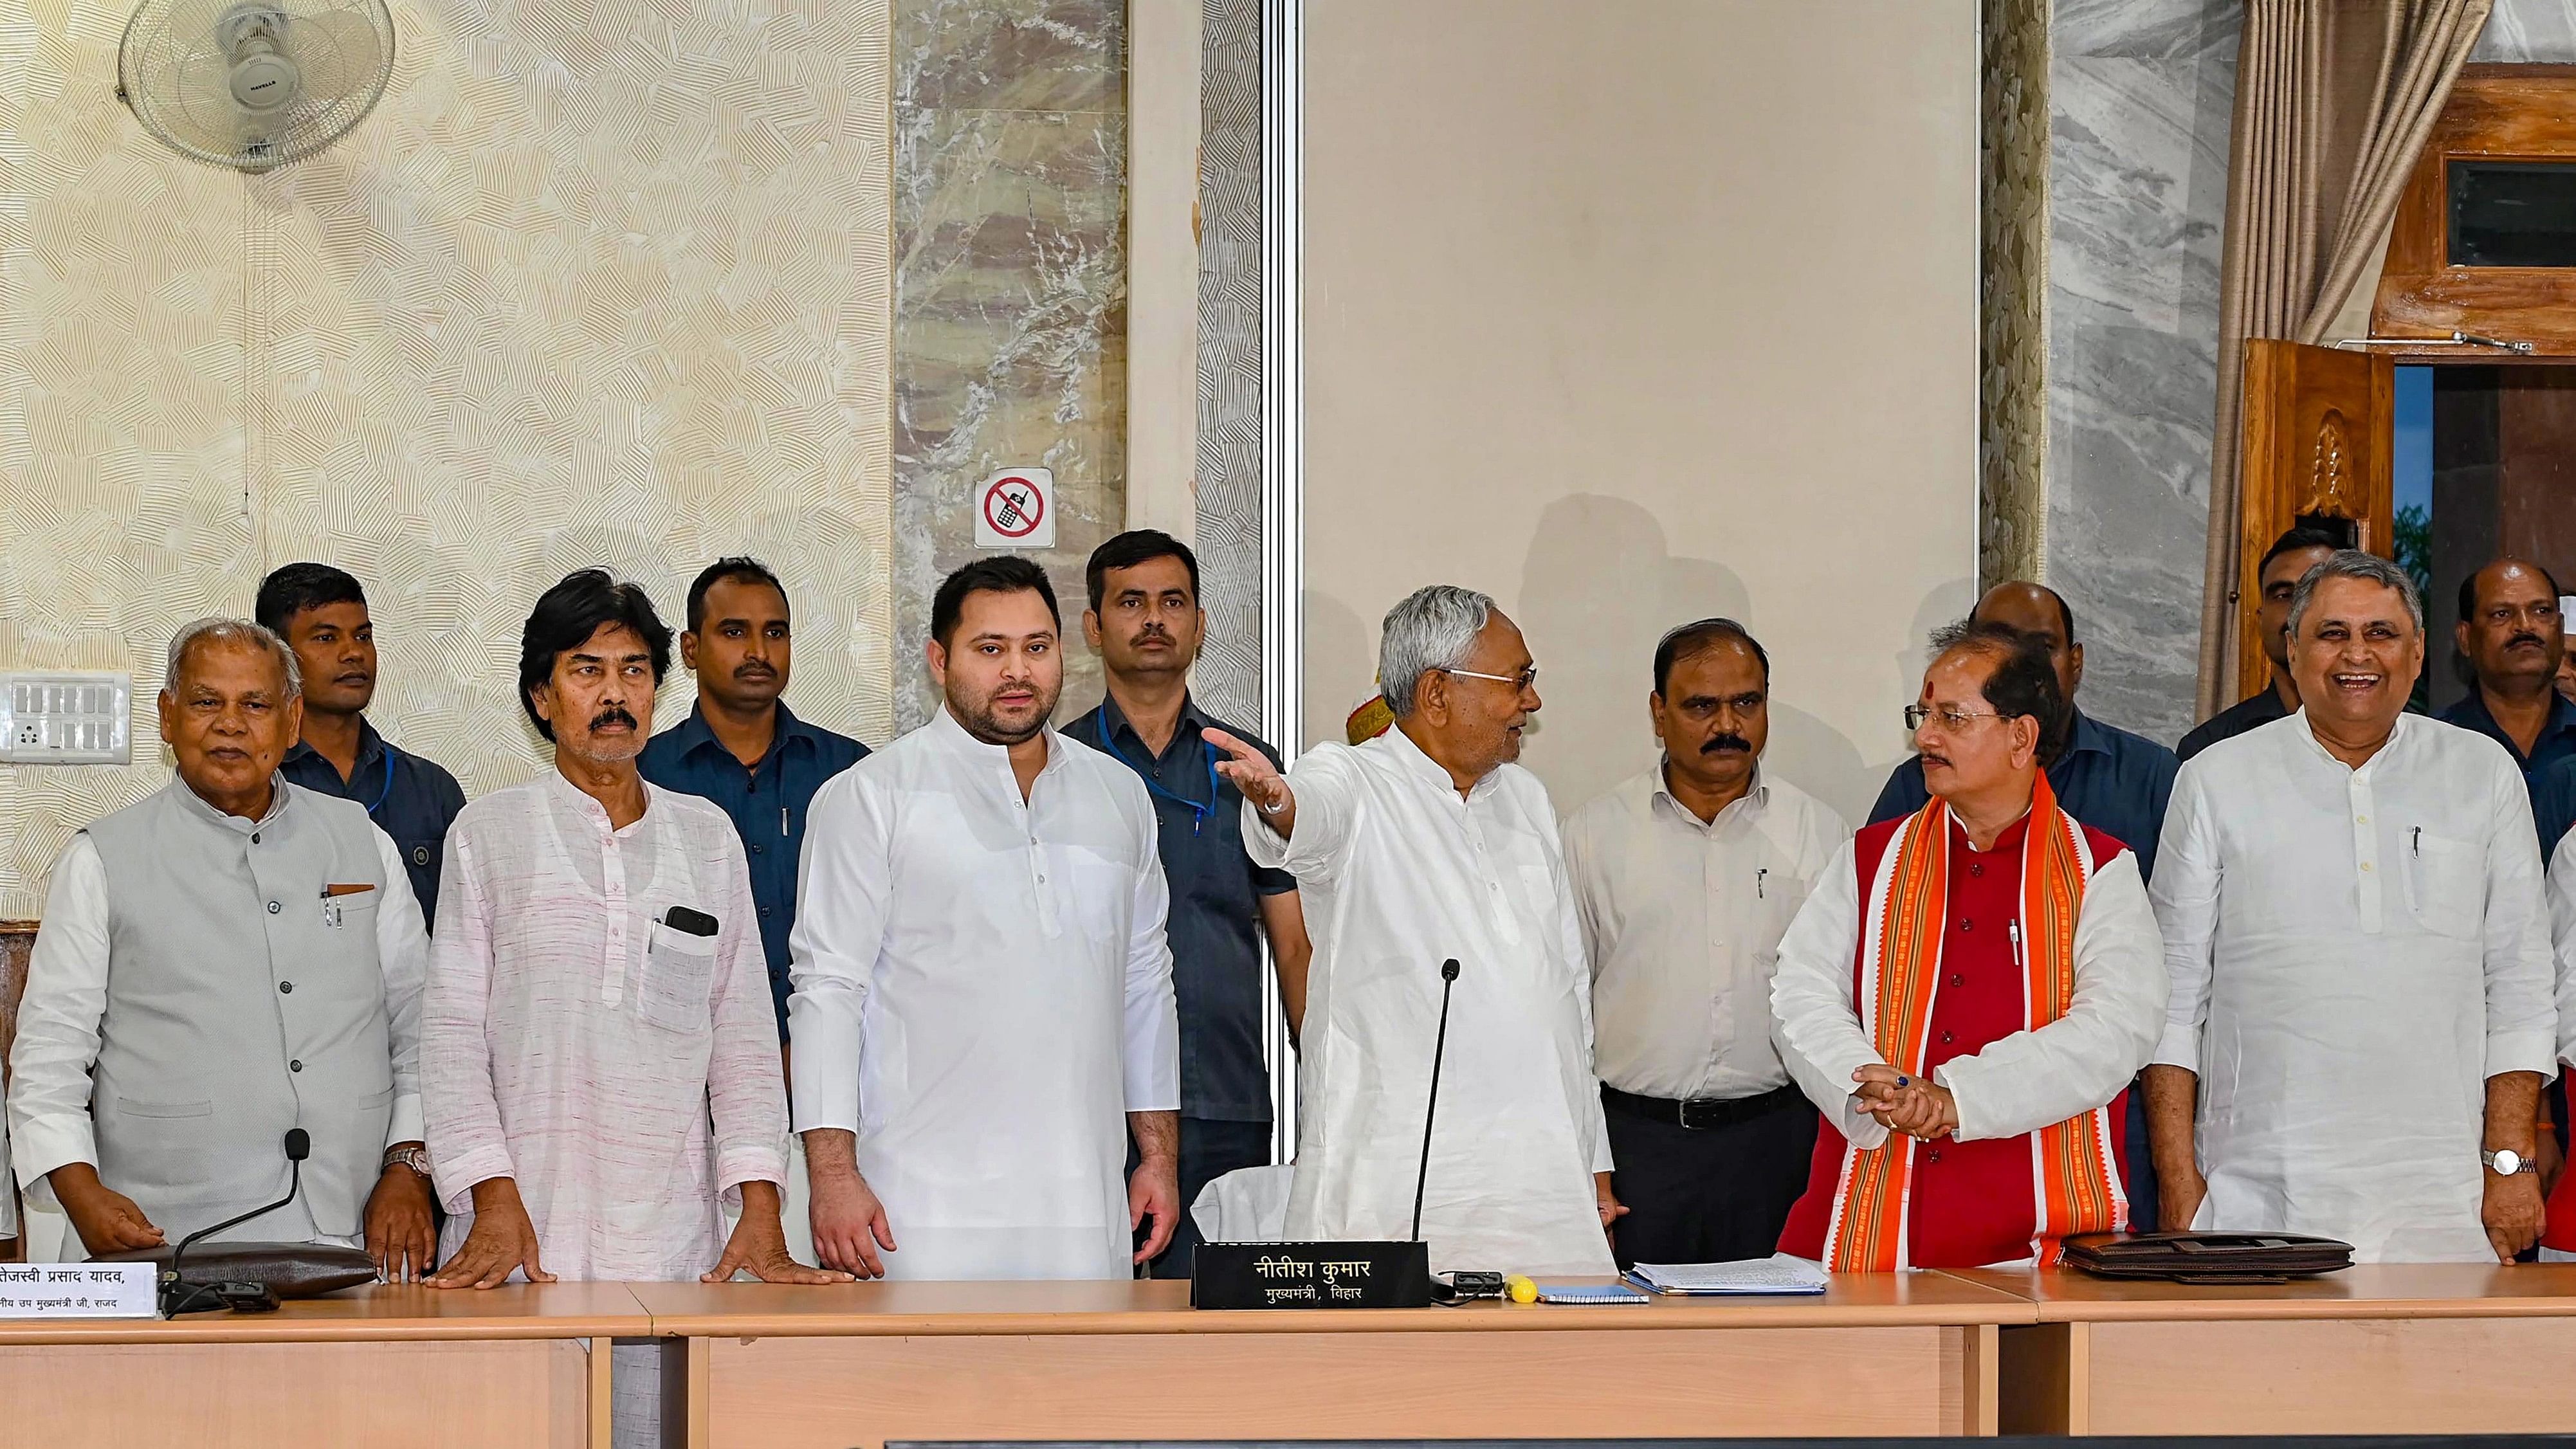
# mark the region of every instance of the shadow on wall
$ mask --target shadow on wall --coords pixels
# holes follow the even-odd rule
[[[1654,648],[1666,629],[1713,614],[1733,618],[1762,638],[1763,623],[1740,576],[1718,561],[1673,556],[1661,523],[1651,512],[1625,499],[1577,494],[1550,505],[1542,514],[1525,564],[1517,616],[1542,668],[1543,711],[1527,762],[1547,779],[1560,812],[1567,813],[1655,761],[1656,751],[1647,711]],[[1848,814],[1855,797],[1864,806],[1876,787],[1853,743],[1817,716],[1774,694],[1766,768]]]

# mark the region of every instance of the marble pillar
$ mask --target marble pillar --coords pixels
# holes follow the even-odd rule
[[[1056,483],[1057,546],[1036,556],[1048,567],[1065,614],[1067,683],[1060,720],[1098,700],[1098,661],[1079,642],[1083,563],[1094,546],[1125,525],[1125,6],[1117,0],[897,0],[894,63],[894,433],[897,728],[926,721],[937,700],[921,661],[932,595],[940,578],[975,555],[973,490],[991,471],[1010,466],[1048,466]]]
[[[2240,0],[2055,0],[2048,66],[2050,131],[2045,579],[2070,602],[2088,658],[2081,703],[2095,716],[2171,744],[2191,726],[2215,390],[2218,287],[2237,38],[2241,29]]]

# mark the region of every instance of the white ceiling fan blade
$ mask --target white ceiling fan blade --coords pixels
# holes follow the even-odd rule
[[[294,19],[288,28],[286,50],[303,74],[303,92],[320,105],[329,106],[371,90],[382,55],[376,28],[365,10],[344,7]]]

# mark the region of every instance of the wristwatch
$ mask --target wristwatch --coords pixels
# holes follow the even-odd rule
[[[2536,1160],[2522,1155],[2510,1149],[2481,1153],[2481,1160],[2491,1170],[2499,1175],[2509,1177],[2522,1174],[2536,1174],[2540,1171]]]
[[[431,1162],[426,1148],[422,1146],[388,1148],[383,1161],[383,1166],[390,1167],[398,1164],[407,1168],[425,1179],[431,1177]]]

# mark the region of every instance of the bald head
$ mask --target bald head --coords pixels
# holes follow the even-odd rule
[[[2081,682],[2084,652],[2075,639],[2071,610],[2061,597],[2046,587],[2026,581],[2006,581],[1987,590],[1970,616],[1977,622],[1999,624],[2043,642],[2059,680],[2062,697],[2071,703]]]
[[[2455,644],[2470,663],[2483,691],[2510,698],[2536,698],[2553,686],[2565,648],[2556,581],[2542,565],[2526,559],[2507,557],[2496,559],[2464,580],[2459,599],[2460,619],[2455,628]]]

